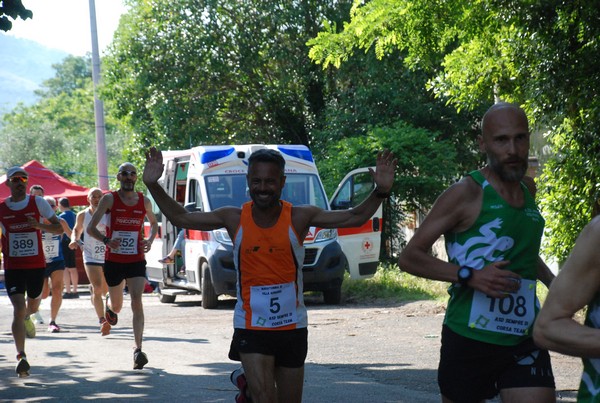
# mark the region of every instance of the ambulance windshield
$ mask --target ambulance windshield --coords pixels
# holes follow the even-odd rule
[[[207,194],[211,210],[226,206],[241,207],[242,204],[250,200],[246,182],[246,176],[238,174],[236,175],[217,175],[207,176],[205,179]],[[325,209],[329,209],[326,196],[317,175],[311,174],[286,174],[286,182],[282,194],[281,199],[288,201],[295,205],[304,205],[308,204],[317,206]]]

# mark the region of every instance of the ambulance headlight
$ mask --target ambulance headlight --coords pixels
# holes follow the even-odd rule
[[[315,238],[314,242],[319,242],[331,240],[337,238],[337,229],[321,229],[317,234]]]
[[[214,230],[213,233],[215,240],[219,243],[223,244],[232,245],[232,242],[227,231],[222,229],[218,229],[220,230]]]

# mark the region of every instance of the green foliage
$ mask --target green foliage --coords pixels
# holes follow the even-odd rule
[[[322,85],[324,73],[308,61],[305,43],[320,27],[319,22],[339,2],[237,1],[204,0],[200,1],[132,0],[130,12],[123,18],[105,62],[105,98],[114,104],[118,115],[126,120],[136,134],[128,148],[134,150],[144,149],[151,144],[166,148],[188,148],[193,145],[206,144],[251,143],[255,142],[309,144],[309,133],[323,104]]]
[[[9,17],[14,20],[20,18],[24,20],[33,18],[33,14],[31,10],[25,8],[21,0],[2,0],[0,3],[0,30],[5,31],[9,31],[12,27],[12,22],[7,18]]]
[[[424,70],[429,74],[428,87],[437,97],[450,103],[460,110],[478,110],[498,99],[522,104],[528,112],[533,128],[547,133],[546,139],[554,157],[545,167],[539,182],[538,196],[548,221],[546,252],[562,260],[573,245],[577,234],[591,217],[600,211],[598,190],[599,172],[597,157],[600,153],[600,144],[596,132],[600,122],[600,98],[597,93],[600,83],[597,65],[600,43],[600,9],[595,2],[571,1],[518,1],[480,0],[472,2],[449,0],[434,2],[427,0],[374,0],[367,2],[356,1],[348,22],[340,31],[335,23],[326,24],[325,29],[309,42],[311,58],[325,67],[329,65],[340,66],[347,62],[357,49],[374,49],[379,58],[398,51],[406,54],[404,60],[407,66]]]
[[[0,159],[5,167],[24,164],[30,160],[35,159],[65,177],[78,184],[89,187],[98,186],[93,91],[90,58],[68,56],[62,63],[53,66],[56,71],[56,76],[42,83],[42,89],[36,92],[40,98],[38,102],[31,106],[21,105],[4,115],[0,132],[3,146],[0,150]],[[106,120],[108,157],[109,165],[116,173],[116,168],[121,162],[120,138],[122,137],[114,121],[109,116]]]
[[[424,128],[425,139],[418,139],[421,133],[417,131],[406,143],[430,144],[426,158],[415,155],[412,162],[406,164],[406,172],[421,179],[409,178],[403,187],[408,205],[430,204],[440,183],[448,183],[457,173],[474,167],[476,159],[473,153],[473,115],[457,113],[424,88],[428,76],[422,71],[411,71],[404,66],[404,56],[395,53],[379,64],[373,52],[354,57],[339,71],[327,72],[309,62],[306,42],[319,31],[322,19],[337,22],[350,11],[350,3],[334,1],[323,2],[201,1],[132,0],[130,11],[123,19],[105,62],[104,97],[135,133],[128,145],[128,160],[138,161],[143,150],[152,144],[163,148],[185,148],[200,144],[254,143],[280,142],[310,145],[318,163],[323,166],[329,193],[345,171],[364,165],[372,165],[378,147],[393,145],[395,136],[402,130],[397,122],[405,121],[418,128]],[[367,144],[365,135],[375,130],[380,131],[376,136],[388,140]],[[428,161],[443,161],[447,169],[432,170]],[[348,153],[366,156],[362,159],[344,159]],[[423,151],[410,144],[405,148],[416,153]],[[345,154],[338,153],[337,148],[344,149]]]
[[[423,206],[430,206],[438,195],[451,183],[458,177],[461,172],[456,156],[456,150],[450,141],[441,139],[439,134],[423,129],[416,128],[405,122],[399,121],[390,126],[373,128],[366,136],[345,138],[328,146],[329,157],[318,162],[320,172],[327,191],[330,195],[345,173],[357,167],[373,165],[378,151],[384,149],[390,149],[394,153],[398,160],[397,174],[392,192],[394,196],[400,200],[406,211],[412,211]]]

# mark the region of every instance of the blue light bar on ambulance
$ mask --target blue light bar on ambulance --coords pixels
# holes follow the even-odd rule
[[[278,146],[279,151],[287,155],[307,161],[312,162],[313,162],[313,158],[311,153],[310,150],[303,148],[302,149],[298,148],[288,147],[282,146]]]
[[[226,149],[213,151],[207,151],[203,153],[200,157],[200,162],[204,164],[223,158],[233,153],[236,150],[232,147]]]

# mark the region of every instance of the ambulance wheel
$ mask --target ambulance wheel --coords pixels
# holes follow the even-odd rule
[[[324,300],[325,304],[332,305],[336,305],[340,304],[341,300],[341,286],[336,286],[338,287],[330,288],[328,289],[323,291]]]
[[[209,268],[206,262],[202,264],[202,282],[201,286],[202,302],[202,307],[205,309],[213,309],[217,308],[218,302],[218,297],[214,289],[212,282]]]

